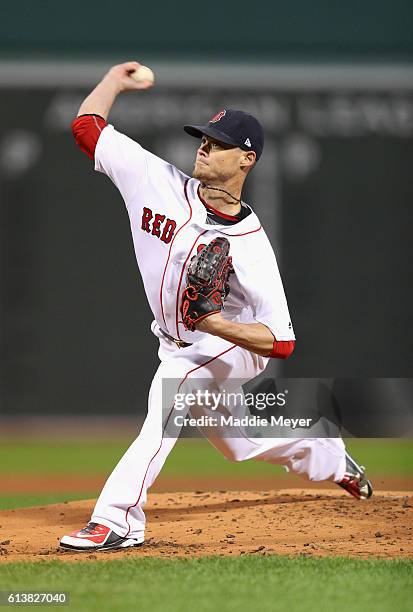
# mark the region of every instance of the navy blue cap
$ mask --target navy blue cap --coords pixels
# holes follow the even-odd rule
[[[243,111],[231,109],[223,109],[216,114],[205,126],[195,125],[185,125],[184,130],[190,135],[199,138],[206,135],[224,143],[233,145],[247,151],[255,151],[257,160],[260,158],[264,144],[264,135],[262,126],[258,120],[253,116]]]

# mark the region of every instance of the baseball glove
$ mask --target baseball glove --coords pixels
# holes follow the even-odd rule
[[[186,330],[193,331],[201,320],[213,314],[221,312],[225,300],[229,293],[228,276],[233,271],[232,264],[232,258],[228,255],[230,247],[229,241],[223,237],[217,237],[207,245],[195,256],[191,260],[186,277],[186,287],[182,295],[181,308],[182,319]]]

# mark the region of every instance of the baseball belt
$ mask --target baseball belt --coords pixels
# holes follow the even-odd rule
[[[192,343],[188,343],[183,341],[179,339],[176,339],[168,333],[163,330],[163,329],[159,327],[159,329],[163,336],[172,341],[180,348],[184,348],[192,345]]]

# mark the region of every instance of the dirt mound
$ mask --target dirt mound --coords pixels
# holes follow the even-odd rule
[[[367,502],[356,501],[340,490],[329,491],[325,490],[287,489],[267,492],[237,491],[151,493],[146,510],[148,520],[147,539],[143,547],[114,552],[96,553],[78,553],[58,550],[58,542],[61,536],[85,525],[89,519],[95,500],[86,500],[0,512],[0,562],[60,559],[64,561],[107,560],[112,558],[139,557],[179,557],[213,555],[272,554],[330,556],[401,558],[413,557],[413,494],[409,492],[380,492]]]

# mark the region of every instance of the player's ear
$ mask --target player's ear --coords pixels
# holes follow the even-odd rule
[[[253,151],[243,151],[242,154],[240,161],[240,165],[241,169],[243,169],[247,171],[251,170],[255,163],[256,159],[256,153]]]

